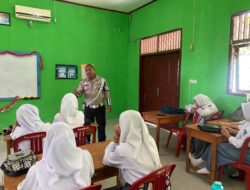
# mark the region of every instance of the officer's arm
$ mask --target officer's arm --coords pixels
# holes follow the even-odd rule
[[[110,91],[108,86],[105,80],[103,91],[104,89],[104,95],[106,99],[107,103],[107,105],[111,106],[111,102]]]
[[[80,82],[78,87],[75,89],[74,89],[73,93],[77,96],[75,97],[79,97],[83,94],[84,90],[83,85],[83,80],[80,81],[82,82]]]

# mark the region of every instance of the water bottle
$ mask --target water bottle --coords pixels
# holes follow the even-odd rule
[[[212,190],[224,190],[224,187],[223,187],[221,182],[220,181],[216,181],[212,184],[211,189]]]

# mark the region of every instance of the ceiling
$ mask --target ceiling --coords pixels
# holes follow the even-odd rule
[[[126,13],[130,13],[139,8],[155,1],[157,0],[59,0],[59,1],[82,5],[84,6],[88,6],[98,8],[115,11]]]

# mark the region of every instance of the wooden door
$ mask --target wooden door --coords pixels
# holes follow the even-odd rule
[[[159,109],[164,106],[168,106],[179,107],[179,95],[180,87],[179,83],[180,75],[180,52],[174,52],[170,53],[166,53],[153,55],[141,56],[140,67],[140,99],[139,103],[140,111],[144,111],[161,110]]]

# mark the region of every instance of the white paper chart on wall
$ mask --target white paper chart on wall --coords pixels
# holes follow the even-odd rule
[[[0,89],[0,100],[10,100],[17,96],[24,99],[31,99],[40,97],[40,68],[42,64],[41,59],[39,53],[35,52],[18,52],[4,51],[0,51]]]

